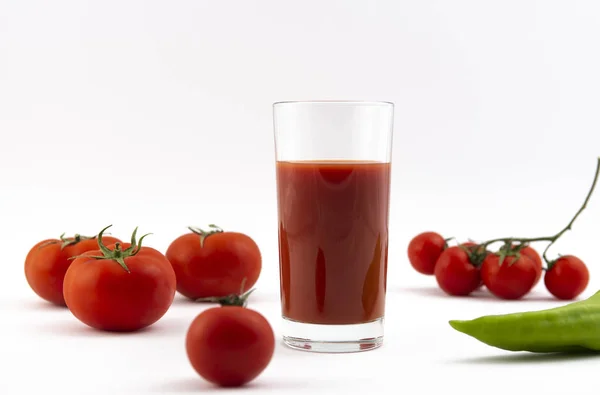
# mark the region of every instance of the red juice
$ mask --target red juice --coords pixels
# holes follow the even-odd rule
[[[355,324],[368,322],[384,317],[387,269],[388,235],[388,221],[391,167],[389,163],[372,162],[330,161],[280,162],[276,166],[277,176],[282,314],[288,319],[305,323],[322,324]]]

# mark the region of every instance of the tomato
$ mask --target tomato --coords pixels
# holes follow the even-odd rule
[[[443,291],[450,295],[457,296],[467,296],[480,286],[480,276],[479,269],[471,263],[468,253],[459,246],[453,246],[444,250],[440,256],[435,267],[435,276],[438,284]]]
[[[534,284],[535,287],[538,283],[541,278],[543,270],[542,260],[539,254],[535,249],[530,246],[527,246],[521,249],[520,253],[525,255],[531,259],[534,263],[536,268],[536,278]]]
[[[481,269],[481,275],[485,285],[491,293],[497,297],[504,299],[518,299],[530,292],[533,287],[537,273],[536,265],[527,255],[521,254],[519,258],[507,255],[500,266],[500,257],[496,254],[489,254],[484,260]]]
[[[477,243],[470,241],[466,242],[459,244],[464,247],[474,247],[478,245]],[[484,286],[483,279],[480,278],[480,280],[479,284],[476,289],[477,290],[481,289]],[[479,268],[478,269],[479,271]]]
[[[442,236],[435,232],[423,232],[412,239],[409,244],[407,250],[409,261],[415,270],[422,274],[429,275],[433,275],[435,271],[435,266],[438,259],[446,247],[446,241]]]
[[[242,233],[225,231],[211,224],[212,231],[207,231],[190,227],[191,232],[176,238],[169,246],[165,255],[172,265],[177,277],[177,291],[181,294],[192,299],[224,296],[240,292],[240,284],[244,284],[243,292],[249,290],[257,281],[261,272],[262,264],[261,252],[253,239],[247,235]]]
[[[64,283],[64,296],[67,306],[75,317],[88,326],[105,331],[135,331],[151,325],[160,319],[167,311],[171,305],[176,291],[176,280],[174,271],[169,262],[163,254],[153,248],[141,246],[142,237],[137,243],[134,232],[131,243],[117,243],[107,246],[103,244],[102,230],[98,238],[99,250],[89,251],[74,260],[66,273]]]
[[[26,255],[24,267],[26,279],[30,287],[38,296],[47,301],[60,306],[65,306],[63,294],[63,284],[65,273],[72,262],[71,258],[90,250],[94,250],[98,248],[98,244],[95,237],[87,237],[76,234],[74,237],[66,238],[62,236],[58,239],[49,239],[41,241],[34,245]],[[105,241],[112,243],[121,242],[116,237],[105,236]]]
[[[589,272],[587,267],[583,261],[576,257],[571,255],[565,255],[557,259],[546,272],[544,279],[546,287],[551,294],[557,298],[565,300],[574,299],[585,290],[589,282]]]
[[[275,342],[274,333],[270,324],[260,313],[242,306],[232,306],[213,307],[202,312],[192,321],[186,336],[186,350],[189,361],[196,372],[206,380],[214,384],[225,387],[231,387],[244,385],[259,376],[269,364],[274,353]]]

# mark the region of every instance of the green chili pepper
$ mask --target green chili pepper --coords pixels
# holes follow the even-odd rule
[[[452,320],[448,323],[456,330],[472,337],[490,346],[509,351],[525,351],[537,353],[548,353],[594,351],[600,351],[600,290],[587,299],[545,310],[483,316],[472,320]]]

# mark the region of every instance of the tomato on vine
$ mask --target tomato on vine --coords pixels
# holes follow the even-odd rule
[[[545,286],[552,295],[559,299],[568,300],[573,299],[580,295],[586,288],[589,282],[589,272],[587,267],[583,261],[572,255],[566,255],[560,257],[549,265],[544,278]]]
[[[586,265],[578,258],[572,255],[565,255],[551,261],[547,255],[548,250],[569,230],[586,207],[596,186],[600,172],[600,158],[598,156],[593,182],[583,203],[568,224],[556,234],[539,237],[508,237],[498,238],[479,243],[470,240],[451,247],[447,246],[450,239],[445,239],[437,232],[424,232],[414,237],[410,242],[407,250],[410,263],[414,269],[423,274],[434,274],[439,287],[448,295],[463,296],[468,295],[484,285],[496,297],[504,299],[519,299],[528,294],[539,282],[543,274],[546,289],[558,299],[574,299],[585,290],[589,282],[589,271]],[[548,243],[541,255],[531,244],[540,242]],[[497,250],[490,247],[497,243],[503,243]],[[544,275],[544,261],[547,267]]]
[[[440,288],[449,295],[458,296],[467,296],[480,286],[481,280],[479,269],[471,262],[469,255],[466,249],[459,246],[453,246],[444,250],[437,261],[434,274],[437,282]]]
[[[537,285],[541,278],[543,273],[543,264],[542,259],[537,251],[531,246],[527,245],[520,250],[520,253],[526,256],[534,262],[536,270],[536,278],[534,282],[534,288],[536,284]]]
[[[436,263],[444,250],[447,246],[446,240],[439,234],[435,232],[423,232],[414,237],[409,243],[407,251],[409,262],[416,271],[422,274],[429,275],[434,275]]]
[[[486,288],[495,296],[502,299],[517,299],[521,298],[530,292],[534,285],[537,274],[536,264],[527,256],[523,254],[518,257],[514,256],[508,256],[503,259],[501,255],[491,254],[485,258],[481,267],[481,275]]]
[[[468,241],[460,244],[460,246],[465,247],[470,254],[472,260],[477,261],[481,263],[487,254],[490,252],[485,250],[481,252],[478,244],[472,241]],[[483,280],[480,274],[480,282],[476,290],[481,289],[484,285]],[[480,269],[480,265],[476,265],[479,271]],[[479,255],[473,258],[474,253]]]
[[[484,242],[480,246],[487,249],[491,245],[498,242],[504,243],[498,252],[485,258],[481,267],[483,281],[487,288],[496,296],[506,299],[517,299],[523,297],[534,287],[541,277],[542,273],[542,257],[548,266],[544,279],[547,290],[559,299],[573,299],[583,292],[589,283],[589,272],[585,264],[579,259],[572,255],[562,256],[555,260],[550,260],[547,256],[547,252],[567,231],[571,229],[575,221],[587,206],[594,190],[600,173],[600,158],[598,158],[593,183],[582,205],[568,224],[556,234],[549,236],[530,238],[522,238],[508,237],[495,239]],[[539,242],[549,242],[541,257],[529,244]]]

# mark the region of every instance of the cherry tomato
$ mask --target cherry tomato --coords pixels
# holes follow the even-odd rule
[[[435,267],[435,276],[438,284],[443,291],[450,295],[457,296],[465,296],[469,294],[479,287],[480,283],[480,274],[478,268],[473,265],[470,261],[468,253],[459,246],[453,246],[444,250],[440,256]]]
[[[469,241],[467,242],[461,243],[460,245],[464,247],[474,247],[478,245],[478,244],[474,242]],[[477,288],[475,289],[477,290],[481,289],[484,285],[483,280],[484,279],[480,278],[480,282]],[[478,269],[479,271],[479,266]]]
[[[496,254],[489,254],[484,260],[481,269],[481,275],[485,285],[490,292],[497,297],[504,299],[518,299],[530,292],[533,287],[537,273],[536,264],[527,256],[523,254],[517,259],[513,256],[506,257],[500,266],[500,257]]]
[[[47,301],[60,306],[65,306],[63,294],[63,285],[65,273],[72,262],[71,258],[90,250],[98,249],[98,244],[95,237],[87,237],[76,234],[74,237],[66,238],[62,236],[58,239],[49,239],[41,241],[33,246],[29,251],[26,257],[24,266],[26,279],[30,287],[38,296]],[[105,236],[104,240],[108,243],[114,243],[121,241],[115,237]]]
[[[409,261],[415,270],[422,274],[429,275],[434,275],[436,263],[446,246],[446,242],[442,236],[435,232],[424,232],[414,237],[410,242],[408,246],[408,255]]]
[[[558,258],[546,273],[544,279],[546,287],[550,293],[559,299],[567,300],[574,299],[585,290],[589,282],[589,272],[587,267],[583,261],[576,257],[571,255],[567,255]]]
[[[188,358],[194,370],[206,380],[214,384],[225,387],[231,387],[244,385],[259,376],[269,364],[274,353],[275,342],[274,333],[270,324],[260,313],[242,306],[224,306],[211,308],[200,313],[192,322],[188,330],[186,338],[186,350]]]
[[[538,283],[541,278],[543,270],[542,260],[539,254],[535,249],[530,246],[528,246],[521,249],[520,253],[525,255],[531,259],[534,263],[536,268],[536,279],[534,283],[534,286],[538,284]]]
[[[242,233],[225,231],[213,225],[211,232],[195,228],[190,228],[191,232],[183,235],[174,240],[169,246],[165,255],[172,265],[177,277],[177,291],[190,299],[224,296],[240,292],[240,285],[244,281],[243,293],[249,290],[257,281],[261,272],[262,260],[259,248],[253,239],[247,235]]]
[[[139,242],[135,240],[135,230],[131,243],[117,243],[107,246],[103,244],[102,230],[98,237],[99,250],[89,251],[74,260],[66,273],[64,283],[64,296],[67,306],[75,317],[89,326],[97,329],[109,331],[135,331],[151,325],[160,319],[167,311],[171,305],[176,291],[176,280],[174,271],[169,262],[163,254],[153,248],[141,246],[142,237]]]

